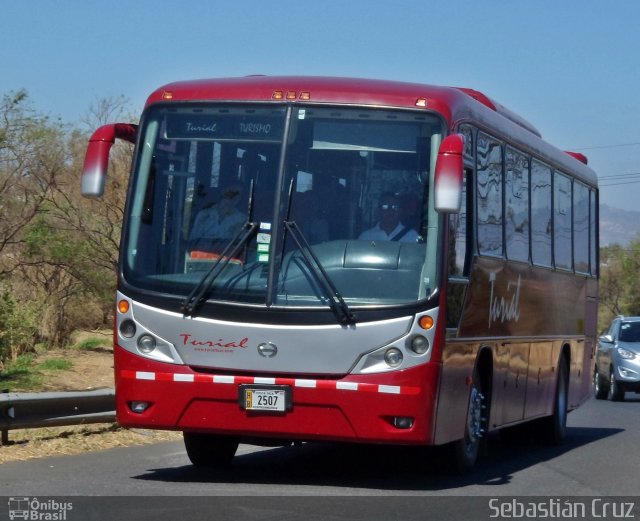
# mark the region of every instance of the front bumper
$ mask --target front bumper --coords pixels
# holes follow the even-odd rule
[[[349,375],[341,379],[263,375],[244,375],[195,371],[188,367],[152,361],[142,358],[116,346],[115,355],[117,421],[124,426],[173,430],[206,432],[254,438],[282,438],[286,439],[371,442],[401,444],[432,444],[433,439],[436,397],[441,369],[440,364],[428,363],[408,370],[374,375]],[[244,411],[239,404],[239,386],[244,384],[283,385],[291,387],[294,407],[287,413],[258,413]],[[393,425],[396,418],[413,418],[410,428],[400,428]],[[135,401],[149,404],[144,412],[133,412],[132,405]]]
[[[621,384],[625,390],[640,391],[640,358],[636,356],[634,359],[625,359],[618,355],[615,361],[616,378],[619,384]]]

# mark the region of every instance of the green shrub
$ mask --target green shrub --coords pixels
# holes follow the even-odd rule
[[[70,360],[59,358],[54,359],[49,359],[38,365],[38,369],[45,370],[67,370],[73,368],[73,364]]]
[[[95,337],[91,337],[86,339],[79,342],[75,347],[80,350],[89,350],[89,351],[101,348],[109,343],[103,339]]]

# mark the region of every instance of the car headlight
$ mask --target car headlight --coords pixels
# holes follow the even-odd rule
[[[618,353],[621,358],[629,360],[634,359],[637,355],[635,352],[619,347],[618,346],[617,351]]]

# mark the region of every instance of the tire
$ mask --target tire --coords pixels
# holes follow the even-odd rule
[[[209,468],[219,468],[229,466],[237,450],[239,443],[238,438],[227,436],[188,432],[183,432],[183,437],[187,455],[194,466]]]
[[[615,369],[612,365],[610,372],[608,393],[607,398],[611,401],[624,401],[624,390],[622,386],[615,377]]]
[[[465,474],[472,470],[476,463],[485,445],[485,436],[488,422],[486,393],[482,386],[482,382],[476,369],[469,392],[469,397],[464,436],[461,440],[457,440],[451,444],[451,458],[454,465],[453,470],[455,474]]]
[[[597,366],[594,370],[593,383],[594,397],[599,400],[603,400],[607,398],[608,392],[608,384],[599,372]]]
[[[567,358],[561,355],[558,367],[558,372],[556,389],[554,399],[554,406],[552,415],[541,420],[539,432],[543,441],[548,444],[554,445],[558,445],[565,439],[567,430],[568,398],[569,370]]]

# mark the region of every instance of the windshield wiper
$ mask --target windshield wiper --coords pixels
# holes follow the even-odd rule
[[[184,317],[190,316],[194,316],[196,311],[205,300],[215,281],[229,263],[246,243],[254,234],[258,227],[257,223],[246,222],[240,231],[225,247],[215,262],[190,293],[185,300],[182,307]]]
[[[322,287],[326,295],[329,299],[330,305],[334,311],[340,323],[344,325],[356,324],[357,318],[356,316],[350,309],[339,291],[315,254],[295,221],[284,221],[285,227],[297,245],[303,257],[310,268],[313,274]]]
[[[254,184],[252,179],[250,187],[250,192],[247,211],[247,220],[240,230],[226,245],[215,262],[200,280],[183,302],[182,309],[184,317],[190,316],[194,316],[197,310],[206,299],[215,281],[229,263],[254,234],[258,227],[258,223],[252,221],[254,193]]]

